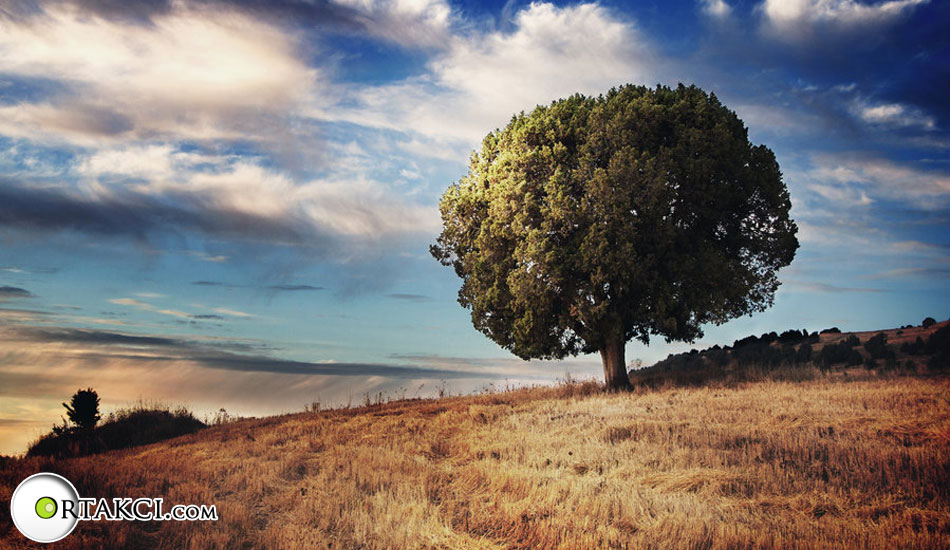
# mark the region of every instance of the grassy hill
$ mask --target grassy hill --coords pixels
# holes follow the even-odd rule
[[[646,370],[635,393],[604,395],[593,382],[435,400],[395,402],[362,408],[316,412],[234,422],[161,443],[75,459],[30,458],[5,461],[0,467],[0,498],[7,501],[18,482],[35,471],[57,471],[73,481],[83,496],[164,497],[168,504],[217,504],[219,522],[83,522],[66,540],[50,545],[30,545],[12,526],[6,513],[0,515],[0,547],[206,549],[596,548],[743,549],[764,548],[837,549],[950,548],[950,378],[927,369],[930,356],[900,352],[904,336],[912,343],[948,325],[944,322],[931,327],[886,331],[888,341],[897,351],[891,365],[817,365],[814,360],[794,367],[784,364],[742,368],[735,357],[713,369],[704,385],[693,375],[680,377],[674,368]],[[813,354],[850,336],[830,333],[811,344]],[[857,334],[862,359],[874,332]],[[906,368],[907,357],[916,357],[915,368]]]

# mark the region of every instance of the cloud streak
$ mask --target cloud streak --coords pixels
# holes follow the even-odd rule
[[[35,297],[32,293],[25,289],[11,286],[0,286],[0,302],[18,299]]]
[[[140,364],[178,362],[219,370],[281,374],[298,374],[327,376],[455,379],[462,378],[494,378],[497,374],[473,369],[469,370],[423,366],[411,362],[399,364],[330,361],[318,362],[291,360],[249,353],[256,348],[243,342],[221,341],[200,341],[167,336],[141,335],[108,331],[62,327],[33,327],[17,326],[0,329],[0,345],[47,345],[51,358],[68,350],[70,357],[92,359],[106,357],[120,358]]]

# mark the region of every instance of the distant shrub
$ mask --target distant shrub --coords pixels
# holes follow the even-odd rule
[[[729,351],[721,349],[712,349],[704,353],[704,355],[712,364],[720,367],[724,366],[730,362],[731,358]]]
[[[733,350],[733,357],[740,366],[752,366],[752,365],[773,367],[779,365],[782,361],[782,354],[779,348],[772,346],[769,342],[760,340],[756,343],[752,344],[748,344]]]
[[[928,364],[932,369],[944,369],[950,366],[950,325],[945,325],[932,334],[929,338],[925,346],[926,353],[934,355]]]
[[[779,341],[785,343],[796,343],[807,337],[807,332],[801,332],[797,330],[793,329],[792,330],[788,330],[781,333],[778,338]]]
[[[820,331],[820,334],[840,334],[841,330],[837,327],[830,327],[832,328],[827,328]]]
[[[813,347],[807,342],[800,345],[796,353],[796,361],[799,363],[806,363],[812,361],[813,351]]]
[[[922,321],[921,326],[924,328],[929,328],[937,323],[935,319],[931,317],[927,317]]]
[[[888,349],[886,344],[887,340],[887,335],[882,332],[877,334],[864,343],[864,347],[872,359],[884,359],[887,355]]]
[[[27,452],[27,456],[50,456],[60,458],[81,456],[147,444],[195,432],[206,426],[183,406],[173,411],[163,407],[142,405],[110,414],[106,421],[94,429],[86,430],[65,427],[57,427],[49,434],[43,436],[31,445]]]
[[[759,341],[758,337],[754,335],[751,335],[744,338],[737,340],[733,343],[733,349],[737,349],[744,346],[758,343]]]
[[[924,353],[926,349],[926,344],[920,336],[918,336],[914,342],[904,342],[900,347],[900,351],[905,354],[912,355],[920,355]]]
[[[863,361],[861,354],[853,349],[853,344],[850,338],[840,342],[826,345],[819,351],[817,359],[818,363],[824,368],[828,368],[836,364],[860,365]]]

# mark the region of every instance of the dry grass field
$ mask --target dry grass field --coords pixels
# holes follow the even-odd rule
[[[81,522],[72,535],[53,545],[32,545],[14,529],[6,512],[0,515],[0,547],[211,549],[490,549],[513,548],[747,549],[950,549],[950,381],[946,377],[880,374],[860,368],[813,375],[811,380],[721,383],[711,387],[666,387],[612,395],[602,394],[593,382],[433,400],[396,402],[360,408],[236,421],[162,443],[88,457],[57,461],[35,458],[8,461],[0,467],[0,499],[7,503],[14,486],[32,472],[53,470],[72,480],[84,497],[164,497],[167,504],[217,504],[218,522]]]

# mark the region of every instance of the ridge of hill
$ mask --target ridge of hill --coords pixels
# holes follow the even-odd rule
[[[860,366],[868,370],[913,373],[943,372],[950,367],[950,320],[938,322],[929,317],[922,325],[872,331],[842,332],[836,327],[814,332],[792,329],[779,334],[775,332],[749,336],[736,341],[730,346],[716,346],[672,355],[654,365],[629,371],[632,384],[654,387],[665,385],[700,385],[712,383],[735,383],[765,379],[799,381],[814,378],[823,372],[844,371]]]

